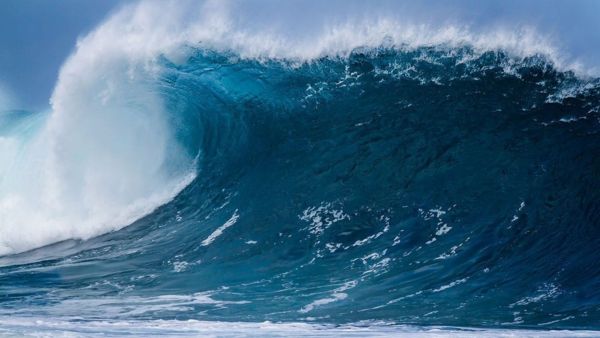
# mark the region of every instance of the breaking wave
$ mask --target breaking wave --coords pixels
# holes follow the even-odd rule
[[[600,82],[582,65],[564,57],[531,27],[478,31],[457,25],[418,25],[389,14],[352,16],[298,32],[248,23],[243,6],[220,2],[144,2],[124,8],[80,41],[61,71],[48,112],[3,111],[0,115],[0,255],[0,315],[121,320],[309,321],[343,323],[367,321],[423,325],[597,328],[600,281],[599,247],[600,205],[599,155]]]

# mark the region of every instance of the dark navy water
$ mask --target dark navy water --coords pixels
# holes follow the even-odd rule
[[[242,59],[233,54],[197,50],[185,63],[173,64],[165,58],[157,90],[167,103],[171,125],[190,156],[197,156],[197,177],[176,198],[126,228],[84,241],[70,240],[27,252],[0,257],[0,314],[35,318],[50,317],[68,320],[166,320],[310,322],[340,324],[365,322],[482,327],[600,329],[600,82],[557,70],[542,57],[514,58],[500,51],[480,53],[468,48],[431,47],[413,50],[357,49],[347,58],[325,58],[307,62]]]

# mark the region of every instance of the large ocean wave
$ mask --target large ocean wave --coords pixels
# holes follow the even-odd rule
[[[363,321],[425,325],[531,327],[540,328],[598,328],[600,296],[600,267],[597,250],[600,244],[600,160],[600,81],[584,66],[565,58],[532,28],[473,31],[467,27],[418,25],[385,15],[351,18],[316,28],[307,37],[247,24],[237,11],[224,3],[145,2],[125,7],[84,38],[62,68],[49,112],[3,111],[0,116],[0,255],[0,315],[34,318],[53,316],[65,320],[185,320],[356,323]]]

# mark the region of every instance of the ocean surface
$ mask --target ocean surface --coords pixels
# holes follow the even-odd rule
[[[393,34],[363,41],[341,53],[324,52],[294,55],[270,47],[266,52],[230,43],[231,48],[207,40],[194,44],[187,38],[148,49],[146,43],[163,37],[164,31],[136,46],[136,19],[153,8],[131,7],[82,40],[61,71],[49,112],[30,112],[7,109],[0,113],[0,336],[102,336],[139,335],[384,336],[528,337],[600,336],[600,288],[600,79],[563,67],[546,52],[516,53],[504,45],[482,46],[474,42],[451,43],[435,39],[427,43],[405,43]],[[124,21],[134,22],[122,39],[110,39]]]

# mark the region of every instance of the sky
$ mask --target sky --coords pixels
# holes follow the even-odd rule
[[[277,20],[298,23],[287,26],[298,27],[309,27],[308,23],[323,24],[334,14],[339,18],[350,14],[380,7],[403,13],[407,17],[433,22],[452,21],[464,22],[476,27],[492,27],[496,25],[517,25],[530,24],[537,27],[555,39],[560,48],[567,50],[573,57],[593,65],[600,65],[600,0],[573,0],[569,1],[553,0],[513,0],[495,1],[461,0],[448,1],[434,0],[411,1],[377,0],[368,1],[340,0],[317,1],[305,0],[273,0],[233,1],[237,7],[241,7],[248,17],[257,24],[268,25]],[[1,0],[0,5],[0,100],[9,92],[19,108],[34,110],[43,109],[47,106],[61,66],[74,48],[78,37],[85,35],[119,7],[133,0]],[[299,31],[293,34],[307,34]]]
[[[117,6],[124,1],[120,0],[58,0],[54,1],[40,0],[1,0],[0,5],[0,86],[11,92],[12,96],[16,96],[18,108],[33,109],[42,108],[47,105],[61,65],[72,51],[79,36],[91,30]]]

